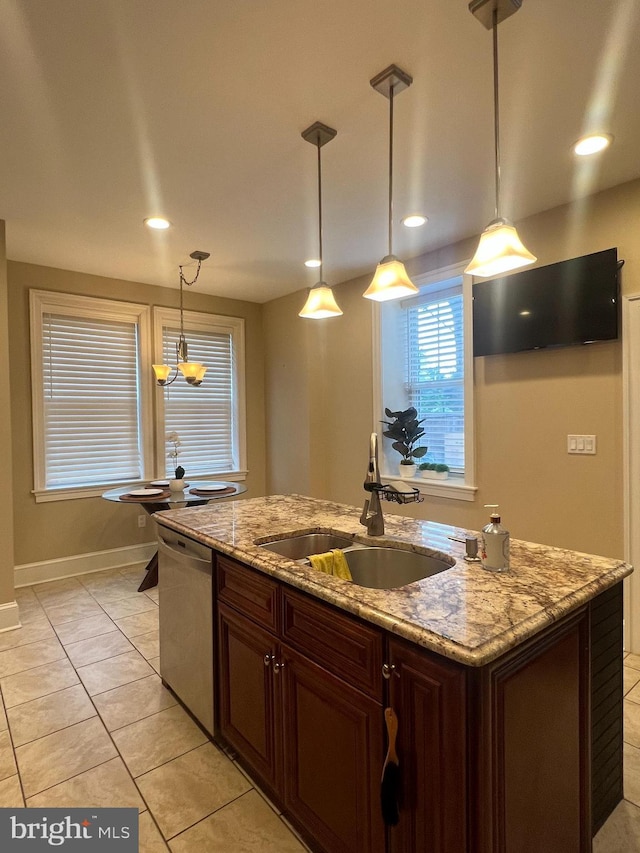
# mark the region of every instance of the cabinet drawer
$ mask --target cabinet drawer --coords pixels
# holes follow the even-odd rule
[[[381,675],[382,659],[382,633],[373,627],[362,624],[325,603],[318,603],[294,591],[283,590],[283,639],[293,647],[330,672],[378,700],[382,699],[383,680]]]
[[[270,630],[274,633],[278,633],[279,627],[278,600],[278,584],[269,578],[226,557],[217,555],[217,580],[218,600],[233,607],[258,624]]]

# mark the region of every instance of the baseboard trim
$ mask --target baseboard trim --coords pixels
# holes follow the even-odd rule
[[[156,551],[156,542],[142,544],[96,552],[93,552],[17,566],[14,569],[14,586],[18,588],[44,582],[140,563],[146,564]]]
[[[21,627],[21,624],[19,616],[19,606],[15,600],[0,605],[0,633]]]

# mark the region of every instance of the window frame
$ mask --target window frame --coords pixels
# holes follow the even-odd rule
[[[233,412],[232,416],[233,445],[237,450],[237,468],[232,470],[211,472],[212,477],[234,481],[244,481],[247,475],[246,424],[245,342],[245,320],[241,318],[200,312],[183,311],[185,336],[188,344],[190,330],[230,335],[232,351]],[[153,309],[153,345],[154,363],[164,363],[163,348],[163,327],[179,328],[180,320],[180,310],[155,305]],[[167,449],[165,431],[165,389],[157,385],[156,405],[155,438],[156,451],[155,462],[157,472],[165,472]],[[183,381],[180,376],[177,381]]]
[[[44,404],[43,345],[43,314],[56,313],[68,316],[120,322],[130,322],[138,327],[138,362],[140,366],[140,374],[138,378],[138,412],[141,434],[142,460],[142,480],[122,482],[145,482],[153,468],[153,415],[152,378],[146,368],[150,366],[151,308],[147,305],[88,296],[30,289],[29,294],[30,308],[33,464],[34,487],[32,491],[37,503],[98,496],[104,492],[105,486],[116,487],[115,483],[77,486],[78,487],[46,487],[46,472]]]
[[[460,263],[428,272],[414,277],[413,281],[421,291],[426,292],[428,287],[453,278],[462,277],[464,340],[464,435],[465,468],[464,475],[451,475],[444,481],[430,481],[420,478],[401,481],[419,489],[421,494],[458,500],[474,501],[477,490],[475,479],[474,367],[472,329],[472,291],[473,277],[464,273],[465,263]],[[392,321],[389,315],[402,310],[402,303],[373,303],[373,402],[374,420],[373,431],[377,432],[380,450],[380,462],[381,478],[383,482],[397,482],[401,478],[390,471],[385,451],[388,440],[382,436],[383,426],[380,421],[384,414],[385,405],[391,408],[406,408],[408,404],[404,388],[404,379],[398,379],[404,369],[404,346],[399,351],[403,354],[398,358],[399,339],[399,324],[395,324],[398,337],[394,341],[394,332],[389,328]],[[385,386],[395,385],[393,395],[388,391],[385,395]]]

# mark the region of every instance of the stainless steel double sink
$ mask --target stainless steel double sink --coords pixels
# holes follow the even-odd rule
[[[339,549],[343,551],[352,576],[353,582],[361,586],[380,589],[390,589],[404,586],[446,570],[455,564],[455,559],[441,552],[438,557],[388,546],[370,546],[339,535],[319,533],[297,535],[268,542],[259,543],[261,547],[293,560],[309,564],[308,556]]]

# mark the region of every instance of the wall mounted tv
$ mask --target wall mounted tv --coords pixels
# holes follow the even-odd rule
[[[516,273],[504,278],[478,282],[473,285],[473,341],[474,357],[618,339],[619,333],[619,285],[617,249],[613,248],[577,258]]]

